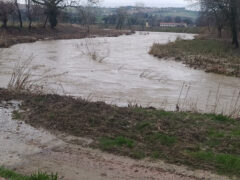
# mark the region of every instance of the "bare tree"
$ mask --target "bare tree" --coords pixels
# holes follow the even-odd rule
[[[64,8],[69,2],[65,0],[32,0],[34,3],[44,6],[46,10],[45,11],[46,16],[48,17],[46,17],[45,26],[48,20],[49,20],[51,28],[55,28],[56,27],[58,23],[57,18],[59,14],[59,10],[60,8]]]
[[[228,24],[231,30],[232,34],[232,44],[237,48],[239,47],[238,36],[238,19],[240,7],[240,3],[239,0],[199,0],[199,2],[201,6],[204,11],[210,12],[213,14],[214,14],[219,34],[220,35],[221,35],[221,31],[224,23]]]
[[[127,17],[127,12],[124,8],[121,8],[117,9],[117,22],[116,29],[122,29],[122,27],[123,27]]]
[[[96,10],[94,6],[96,5],[94,1],[94,3],[90,1],[88,1],[87,5],[83,7],[81,7],[79,8],[79,12],[81,16],[83,24],[87,27],[87,32],[90,33],[90,27],[93,23],[94,25],[94,23],[96,19]]]
[[[227,17],[226,13],[224,13],[219,3],[219,1],[213,0],[201,0],[201,3],[202,13],[210,19],[213,21],[211,21],[212,25],[214,23],[216,26],[218,30],[218,37],[222,38],[222,30],[224,26],[225,23],[226,25]]]
[[[29,29],[30,30],[32,26],[32,13],[33,15],[32,1],[30,0],[25,0],[26,8],[27,12],[26,12],[29,23],[28,27]]]
[[[229,15],[230,19],[230,23],[232,34],[232,44],[237,48],[239,48],[238,35],[238,21],[239,11],[238,13],[239,9],[239,2],[236,0],[230,0],[230,14],[229,12],[230,16]]]
[[[19,25],[21,29],[23,25],[22,18],[21,9],[20,11],[18,0],[14,0],[14,4],[16,9],[19,21]]]
[[[5,2],[1,1],[0,2],[0,19],[2,22],[2,27],[6,28],[7,26],[8,19],[11,14],[13,14],[14,10],[14,6],[12,2],[8,1]]]

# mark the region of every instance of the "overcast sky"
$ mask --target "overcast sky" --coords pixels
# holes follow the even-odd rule
[[[136,5],[136,3],[144,3],[145,6],[156,7],[185,7],[190,3],[188,3],[184,0],[103,0],[102,6],[112,7],[121,6],[132,5]]]

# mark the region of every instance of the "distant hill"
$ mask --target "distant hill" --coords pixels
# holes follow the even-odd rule
[[[199,14],[199,12],[197,11],[188,10],[184,8],[158,8],[144,7],[126,6],[125,7],[121,7],[121,8],[126,9],[128,13],[133,14],[139,12],[148,14],[149,16],[164,17],[168,17],[166,16],[173,17],[190,18],[194,21],[198,18]],[[105,15],[111,15],[115,13],[117,8],[106,8],[102,7],[104,8],[100,8],[104,16]]]

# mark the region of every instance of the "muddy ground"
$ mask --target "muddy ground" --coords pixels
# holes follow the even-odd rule
[[[100,29],[96,27],[91,28],[89,33],[85,27],[84,27],[76,25],[68,25],[60,24],[54,29],[52,29],[48,27],[44,28],[40,27],[32,27],[31,31],[27,28],[23,28],[21,29],[14,27],[10,27],[6,29],[2,28],[1,30],[0,28],[0,47],[2,48],[6,48],[11,46],[15,44],[24,43],[35,42],[39,40],[47,40],[68,39],[79,39],[89,37],[89,36],[114,37],[122,35],[128,35],[133,33],[127,30],[123,30],[107,29],[109,30],[104,29]]]
[[[99,150],[88,150],[89,147],[98,149],[118,155],[128,156],[134,159],[148,159],[154,162],[163,160],[172,164],[185,165],[194,169],[210,170],[222,174],[239,176],[239,137],[238,133],[239,121],[222,116],[169,112],[157,110],[153,108],[145,109],[138,107],[121,108],[100,102],[92,103],[85,100],[55,95],[47,95],[17,94],[1,89],[0,94],[0,100],[8,101],[13,99],[22,101],[21,110],[16,110],[12,112],[15,119],[22,120],[36,128],[43,128],[55,134],[64,133],[78,138],[68,140],[68,143],[73,143],[74,145],[61,145],[54,146],[51,140],[43,145],[43,147],[39,146],[41,153],[35,153],[27,163],[30,163],[34,170],[47,166],[46,170],[54,170],[51,163],[60,164],[64,164],[65,168],[73,170],[70,164],[77,163],[72,167],[76,168],[76,173],[79,173],[78,168],[81,168],[85,163],[82,158],[76,158],[88,153],[86,163],[91,164],[90,168],[95,169],[97,165],[102,168],[111,168],[105,171],[99,170],[100,174],[114,177],[118,171],[123,171],[119,174],[132,179],[138,179],[144,174],[150,179],[166,179],[177,174],[167,172],[154,168],[147,174],[150,165],[143,166],[138,164],[136,160],[127,159],[111,155],[107,155],[107,157],[113,157],[114,160],[106,159],[103,154],[98,157],[89,152],[97,152],[101,154]],[[222,155],[226,156],[226,161],[217,162],[215,159],[201,158],[202,153],[209,153],[213,152],[218,156]],[[187,175],[183,179],[196,177],[194,172],[191,176]],[[39,142],[33,140],[32,144],[38,146]],[[233,167],[228,167],[229,160],[233,163]],[[177,177],[172,179],[181,179],[181,172]],[[88,147],[83,152],[80,146]],[[207,178],[209,177],[201,173],[201,177]],[[116,171],[112,173],[112,166]],[[62,171],[59,167],[55,170]],[[130,161],[126,164],[125,160]],[[124,161],[119,160],[115,160],[119,158]],[[21,164],[21,168],[25,166]]]

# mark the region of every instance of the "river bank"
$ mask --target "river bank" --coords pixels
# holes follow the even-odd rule
[[[179,112],[169,112],[152,108],[143,108],[135,106],[122,108],[115,106],[108,105],[102,102],[88,102],[87,100],[77,99],[55,95],[45,95],[23,94],[13,93],[1,88],[0,95],[0,101],[18,100],[22,101],[21,110],[13,112],[13,117],[17,120],[23,120],[27,123],[35,127],[41,127],[46,129],[51,132],[57,131],[78,137],[93,139],[89,146],[95,148],[118,155],[128,156],[135,159],[140,159],[149,158],[153,160],[161,159],[171,164],[186,165],[192,168],[197,169],[210,170],[221,174],[239,177],[240,160],[239,155],[240,140],[239,131],[239,120],[232,119],[221,115],[191,113]],[[78,141],[73,142],[78,144]],[[231,162],[231,167],[228,163]]]
[[[197,37],[193,40],[185,40],[179,39],[175,42],[171,42],[164,45],[155,43],[150,49],[149,53],[159,58],[173,58],[177,61],[180,61],[195,69],[201,69],[206,71],[204,72],[210,72],[232,76],[240,77],[240,54],[238,49],[234,49],[229,42],[206,38]]]
[[[133,32],[126,30],[104,29],[97,28],[95,27],[91,28],[90,32],[87,31],[87,29],[81,26],[77,25],[68,25],[60,24],[57,28],[53,29],[49,28],[50,27],[45,28],[39,27],[34,27],[30,30],[27,28],[23,28],[21,29],[13,27],[10,27],[6,29],[2,28],[0,30],[0,48],[6,48],[11,46],[15,44],[35,42],[39,40],[48,40],[69,39],[80,39],[85,38],[91,36],[112,37],[116,37],[122,35],[129,35],[133,33]]]
[[[31,174],[37,175],[39,171],[49,174],[58,174],[58,180],[92,179],[97,180],[116,180],[120,179],[139,180],[153,179],[160,180],[166,180],[170,179],[179,180],[214,179],[225,180],[230,179],[225,176],[220,176],[208,171],[190,169],[185,166],[171,164],[164,162],[160,159],[145,158],[141,160],[130,158],[126,156],[119,156],[119,154],[103,152],[97,147],[92,147],[92,143],[96,142],[97,136],[93,139],[89,136],[72,136],[56,129],[52,129],[54,125],[47,129],[33,127],[24,121],[25,113],[30,115],[31,109],[23,111],[25,102],[31,96],[36,102],[42,99],[35,98],[33,94],[18,94],[7,93],[7,90],[1,89],[0,117],[0,143],[4,146],[0,146],[0,177],[22,180],[31,180]],[[3,101],[13,99],[22,99],[21,106],[19,101]],[[44,99],[49,102],[47,97],[51,97],[53,95],[44,95]],[[67,116],[74,119],[74,111]],[[63,102],[58,98],[52,98],[58,101],[59,105]],[[44,179],[41,175],[41,180],[53,180],[48,178]],[[61,97],[67,100],[70,97]],[[80,106],[79,111],[84,110]],[[86,114],[83,118],[89,116]],[[40,123],[45,121],[40,120]],[[1,168],[2,165],[6,168]],[[86,106],[88,104],[86,100]],[[106,109],[100,109],[104,111]],[[82,125],[84,126],[84,120]],[[20,174],[25,174],[24,176]],[[23,177],[27,178],[21,179]]]

